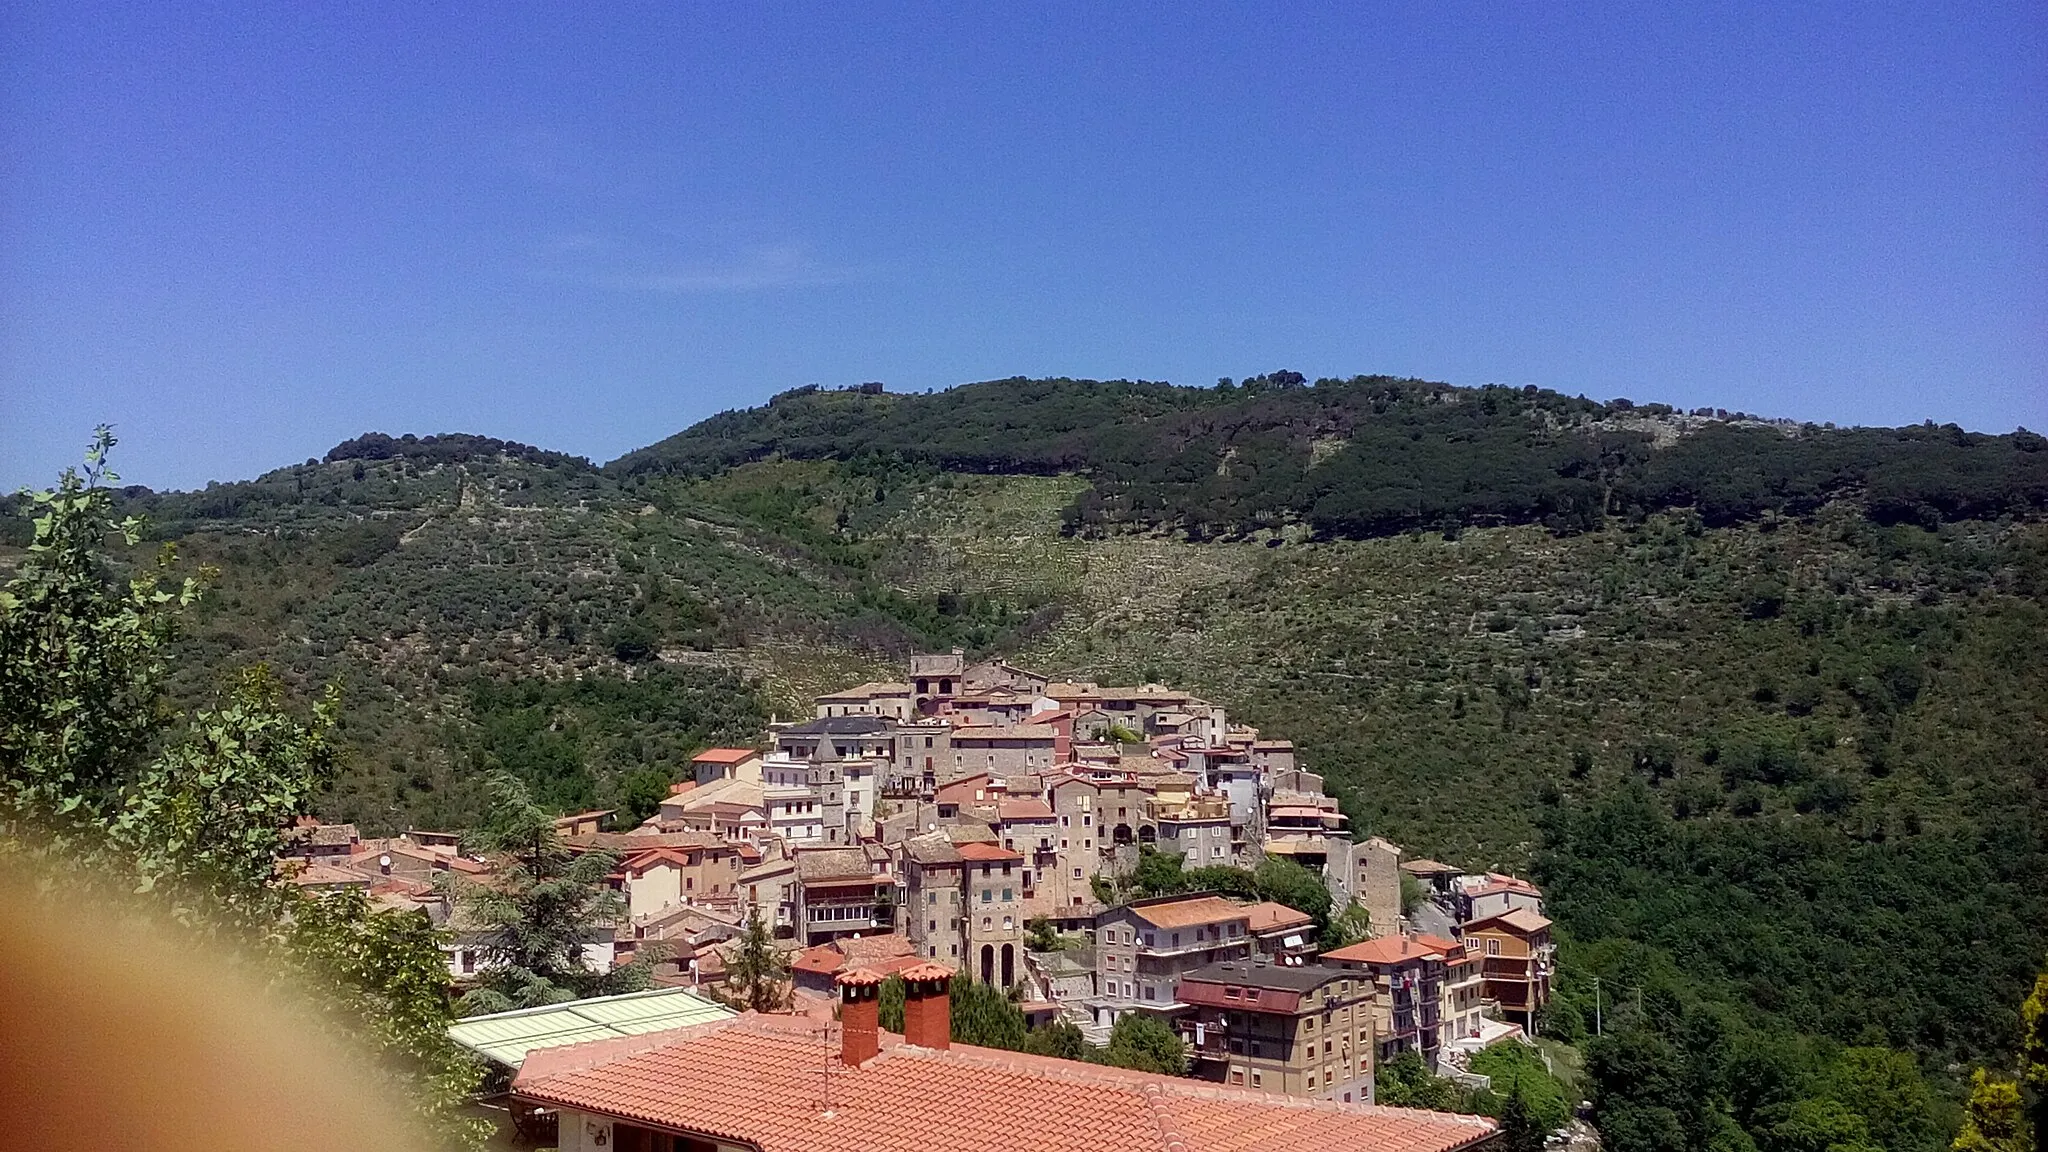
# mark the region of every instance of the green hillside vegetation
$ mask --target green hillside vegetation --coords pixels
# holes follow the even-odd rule
[[[1588,1046],[1587,1084],[1616,1148],[1797,1147],[1856,1127],[1889,1152],[1931,1147],[1953,1133],[1965,1064],[2007,1054],[2025,989],[2048,946],[2048,549],[2040,436],[1783,427],[1506,389],[1458,390],[1406,381],[1303,382],[1278,374],[1221,390],[1068,381],[998,382],[925,397],[810,391],[712,420],[606,467],[479,438],[358,439],[332,457],[201,492],[127,495],[189,568],[219,569],[188,639],[182,699],[203,699],[221,670],[263,658],[302,696],[329,682],[343,689],[342,768],[321,809],[370,829],[474,824],[483,810],[482,768],[502,763],[557,806],[644,810],[696,749],[934,646],[1003,653],[1051,675],[1183,684],[1298,746],[1363,833],[1470,866],[1529,870],[1547,886],[1566,959],[1550,1033]],[[1896,1052],[1891,1096],[1841,1088],[1843,1061]],[[1663,1098],[1621,1091],[1638,1070]]]
[[[1767,425],[1708,412],[1682,418],[1666,406],[1594,402],[1532,387],[1464,389],[1417,380],[1375,376],[1309,381],[1283,370],[1202,390],[1141,381],[1003,379],[922,396],[807,388],[783,394],[761,409],[725,413],[609,466],[619,475],[705,475],[766,458],[910,461],[954,471],[1049,475],[1076,471],[1092,481],[1065,513],[1069,531],[1102,531],[1124,526],[1183,529],[1196,539],[1300,523],[1324,538],[1367,538],[1419,527],[1539,523],[1563,532],[1596,528],[1609,516],[1691,507],[1716,527],[1772,513],[1808,514],[1835,498],[1856,496],[1877,522],[1935,524],[2039,507],[2048,502],[2048,447],[2038,435],[1983,436],[1956,428],[1844,429]]]

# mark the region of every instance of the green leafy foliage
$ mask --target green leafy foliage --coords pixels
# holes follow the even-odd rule
[[[1382,1061],[1375,1069],[1375,1101],[1387,1106],[1418,1108],[1440,1111],[1472,1111],[1468,1096],[1453,1080],[1432,1074],[1418,1052],[1404,1051],[1391,1060]]]
[[[1951,1145],[1953,1152],[2025,1152],[2031,1145],[2018,1084],[1978,1069],[1975,1074],[1961,1130]]]
[[[608,466],[624,475],[707,475],[774,454],[800,459],[888,458],[959,471],[1037,475],[1085,471],[1093,484],[1067,513],[1069,529],[1091,531],[1122,525],[1182,527],[1198,538],[1301,521],[1327,537],[1356,538],[1471,523],[1540,523],[1565,532],[1597,528],[1611,512],[1695,507],[1710,525],[1737,523],[1771,513],[1808,514],[1833,498],[1860,495],[1879,521],[1933,523],[2039,508],[2048,503],[2048,457],[2023,436],[1976,436],[1958,428],[1828,429],[1727,420],[1725,413],[1698,415],[1674,444],[1655,449],[1651,429],[1684,422],[1668,408],[1570,398],[1534,387],[1465,389],[1383,376],[1307,381],[1298,372],[1274,372],[1226,389],[1177,388],[1153,382],[1013,379],[966,385],[928,396],[809,390],[782,394],[764,408],[722,414]]]
[[[1125,1012],[1117,1018],[1103,1052],[1103,1063],[1144,1072],[1178,1076],[1186,1075],[1188,1064],[1187,1046],[1170,1025],[1146,1012]]]
[[[1518,1122],[1525,1122],[1534,1129],[1539,1147],[1543,1138],[1564,1126],[1571,1118],[1572,1103],[1563,1084],[1552,1075],[1535,1048],[1521,1043],[1501,1043],[1474,1053],[1469,1063],[1470,1071],[1490,1077],[1489,1093],[1494,1099],[1484,1111],[1501,1119],[1505,1131],[1512,1112],[1519,1113]],[[1515,1142],[1511,1132],[1509,1143]]]
[[[598,675],[572,680],[474,678],[466,693],[475,732],[469,747],[469,761],[487,770],[501,769],[521,780],[541,806],[559,813],[604,807],[619,809],[621,824],[635,824],[651,814],[668,792],[668,784],[690,775],[690,756],[711,745],[755,743],[769,715],[754,688],[729,670],[659,666],[630,677]]]
[[[484,965],[475,987],[461,999],[464,1016],[644,989],[647,972],[635,964],[599,974],[586,962],[582,950],[598,927],[624,918],[624,900],[606,882],[618,858],[603,850],[572,852],[562,841],[548,812],[535,804],[517,779],[501,775],[492,782],[498,801],[489,823],[473,836],[480,849],[500,856],[504,865],[486,882],[452,880],[452,893],[466,917],[478,928]]]
[[[200,590],[189,578],[175,594],[157,587],[169,577],[167,555],[139,579],[119,580],[105,546],[132,546],[143,533],[140,521],[112,519],[105,457],[114,439],[102,428],[81,474],[67,471],[55,491],[33,494],[41,515],[29,551],[0,594],[0,782],[0,855],[33,854],[53,895],[76,896],[106,885],[150,891],[189,929],[221,935],[255,950],[281,977],[299,980],[336,1030],[368,1042],[381,1058],[373,1070],[450,1146],[479,1147],[486,1130],[464,1108],[482,1073],[445,1035],[452,1016],[439,934],[422,914],[373,911],[359,892],[312,896],[272,881],[281,838],[332,773],[330,733],[340,706],[330,691],[306,719],[291,714],[280,682],[261,666],[228,678],[217,704],[184,721],[164,697],[164,684],[177,670],[169,644]]]

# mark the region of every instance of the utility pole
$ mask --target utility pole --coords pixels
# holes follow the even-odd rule
[[[1595,994],[1596,1020],[1596,1036],[1604,1035],[1601,1007],[1601,985],[1600,980],[1596,975],[1593,979],[1593,986]]]

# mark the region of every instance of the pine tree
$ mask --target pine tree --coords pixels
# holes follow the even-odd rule
[[[786,1006],[791,992],[786,982],[787,965],[775,949],[769,932],[757,909],[750,909],[748,922],[738,947],[728,960],[726,985],[729,994],[739,1007],[762,1012],[770,1011]]]
[[[1503,1152],[1541,1152],[1545,1145],[1546,1133],[1521,1092],[1519,1082],[1508,1086],[1499,1118],[1503,1141]]]
[[[487,1013],[645,988],[646,970],[630,966],[601,975],[586,963],[582,949],[594,931],[624,915],[623,901],[606,883],[617,857],[601,850],[575,854],[564,844],[549,814],[534,804],[524,786],[507,774],[492,780],[498,801],[489,825],[477,836],[481,848],[503,855],[509,862],[487,883],[458,883],[454,893],[463,910],[485,930],[481,947],[487,963],[478,988],[462,998],[464,1014]]]

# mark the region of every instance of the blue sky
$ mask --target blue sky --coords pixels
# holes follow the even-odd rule
[[[881,380],[903,391],[1016,374],[1139,377],[1198,384],[1287,366],[1313,375],[1386,372],[1857,423],[1952,421],[1983,430],[2048,426],[2048,17],[2038,3],[1327,5],[937,5],[97,4],[16,0],[0,27],[0,485],[47,482],[103,420],[118,425],[125,478],[161,487],[249,476],[366,430],[483,432],[605,459],[795,384]]]

